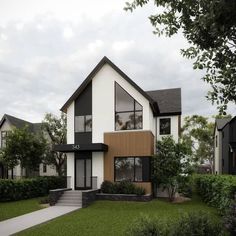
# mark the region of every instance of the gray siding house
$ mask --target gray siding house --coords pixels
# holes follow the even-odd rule
[[[4,147],[6,144],[6,139],[7,135],[14,127],[17,128],[22,128],[26,126],[27,125],[29,129],[32,133],[36,134],[41,131],[41,123],[32,123],[15,117],[7,114],[5,114],[2,118],[0,122],[0,149]],[[12,169],[9,169],[4,166],[0,161],[0,178],[20,178],[26,176],[26,171],[20,167],[20,165],[17,166]],[[33,173],[33,175],[38,176],[42,176],[57,175],[56,171],[54,167],[42,164],[40,164],[38,173]]]
[[[216,119],[214,135],[214,141],[215,139],[214,148],[214,170],[216,174],[236,174],[236,115],[234,118],[230,118]]]

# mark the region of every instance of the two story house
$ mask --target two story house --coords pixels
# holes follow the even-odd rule
[[[22,128],[26,126],[28,127],[30,132],[34,133],[36,136],[41,130],[41,123],[32,123],[18,118],[7,114],[5,114],[2,118],[0,122],[0,148],[1,148],[5,147],[7,134],[15,127],[16,128]],[[26,170],[22,168],[18,165],[12,169],[9,169],[0,162],[0,178],[20,178],[26,176]],[[46,176],[57,175],[56,170],[53,166],[46,165],[44,164],[40,164],[39,168],[39,172],[31,173],[31,175],[36,176]]]
[[[214,169],[215,173],[222,174],[236,174],[236,116],[233,118],[228,118],[216,119],[215,125],[214,138]]]
[[[113,181],[130,180],[136,185],[141,186],[145,189],[147,193],[152,193],[152,188],[150,178],[150,160],[156,150],[156,141],[160,139],[164,135],[172,135],[177,142],[180,133],[181,115],[181,88],[149,91],[144,91],[122,71],[106,57],[104,57],[62,107],[61,111],[67,113],[67,145],[56,146],[55,150],[67,153],[67,175],[71,177],[71,185],[73,189],[84,189],[99,188],[104,180]]]

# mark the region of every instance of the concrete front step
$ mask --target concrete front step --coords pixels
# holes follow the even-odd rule
[[[67,196],[61,196],[60,200],[73,200],[71,201],[76,200],[80,200],[83,198],[81,197]]]
[[[65,191],[56,204],[56,206],[75,206],[82,207],[82,192],[80,191]]]
[[[60,203],[67,203],[80,204],[81,203],[82,205],[82,201],[81,200],[75,201],[61,200],[61,199],[57,202]]]
[[[69,206],[82,207],[82,204],[66,203],[56,203],[56,206]]]

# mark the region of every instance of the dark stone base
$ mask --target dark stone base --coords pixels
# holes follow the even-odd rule
[[[113,194],[97,193],[96,195],[96,199],[99,200],[103,200],[120,201],[137,201],[144,202],[151,201],[153,197],[150,194],[146,195],[140,195],[142,196],[131,194]]]
[[[58,189],[50,190],[49,193],[49,202],[50,206],[54,206],[57,202],[61,196],[64,192],[65,191],[73,190],[70,188],[65,188],[63,189]]]
[[[96,200],[96,194],[100,191],[98,190],[83,190],[82,193],[82,208],[84,208],[88,206],[93,202]]]

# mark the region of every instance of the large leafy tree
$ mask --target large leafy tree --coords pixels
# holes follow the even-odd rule
[[[27,169],[27,172],[34,171],[38,171],[39,165],[42,161],[44,155],[47,149],[47,144],[42,134],[38,134],[36,135],[31,132],[26,125],[24,128],[15,128],[9,132],[6,138],[6,146],[1,150],[0,157],[1,161],[9,168],[13,168],[19,164],[23,168]]]
[[[214,103],[217,103],[219,111],[223,114],[227,108],[228,101],[236,102],[236,13],[236,0],[153,0],[154,4],[157,9],[157,14],[151,15],[149,18],[155,29],[154,33],[160,35],[164,34],[169,37],[181,31],[191,46],[187,49],[181,49],[182,55],[188,58],[195,59],[193,69],[200,69],[206,71],[203,80],[210,84],[212,89],[208,93],[207,97]],[[132,11],[138,7],[142,7],[151,1],[147,0],[134,0],[127,3],[125,9]]]
[[[185,117],[184,122],[184,124],[182,130],[182,138],[186,144],[187,143],[191,149],[191,157],[192,157],[191,161],[196,164],[201,164],[206,163],[206,162],[210,164],[212,170],[213,170],[214,152],[214,139],[213,135],[214,129],[214,124],[213,122],[209,122],[208,118],[202,116],[194,115],[193,116],[189,116]]]
[[[63,113],[61,113],[60,117],[58,117],[50,113],[47,113],[44,118],[43,123],[43,128],[45,131],[49,136],[50,143],[50,148],[47,153],[47,154],[44,159],[44,163],[50,165],[54,165],[59,176],[60,176],[66,173],[63,172],[66,160],[66,154],[64,153],[54,151],[53,148],[54,145],[66,144],[66,115]]]
[[[177,143],[174,141],[172,136],[166,136],[157,142],[157,154],[153,156],[152,171],[152,180],[154,184],[167,190],[169,197],[169,201],[173,201],[179,185],[182,184],[183,179],[191,172],[191,168],[190,163],[188,159],[189,155],[189,149],[187,144],[183,142],[179,142]]]

